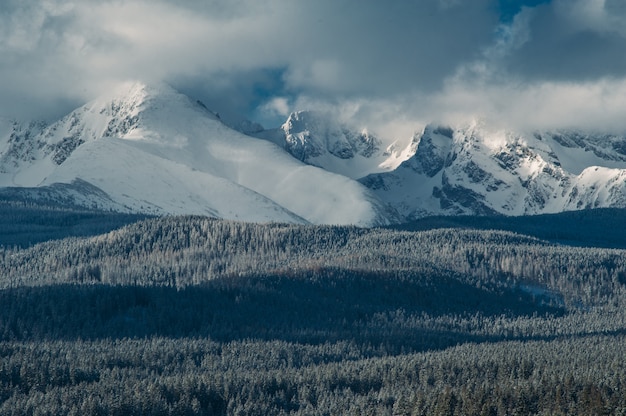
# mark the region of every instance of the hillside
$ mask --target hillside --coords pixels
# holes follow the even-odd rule
[[[554,244],[548,241],[496,229],[440,228],[418,231],[304,225],[239,223],[196,216],[144,219],[101,234],[43,242],[29,247],[0,248],[1,308],[0,313],[0,413],[24,414],[42,408],[53,414],[80,413],[294,414],[363,412],[447,414],[455,412],[589,414],[603,409],[610,413],[625,405],[619,387],[625,382],[623,362],[626,328],[626,256],[623,250],[592,247],[600,239],[602,226],[610,212],[590,210],[582,248]],[[38,226],[29,215],[22,214],[24,235]],[[75,225],[92,221],[81,215]]]
[[[67,185],[64,189],[75,196],[72,201],[91,208],[157,215],[200,214],[220,218],[261,222],[276,221],[283,222],[376,225],[391,222],[387,210],[365,187],[350,179],[298,162],[284,151],[271,143],[246,136],[224,125],[217,116],[198,103],[163,84],[153,85],[136,83],[123,85],[117,90],[77,109],[59,121],[46,127],[15,124],[0,139],[0,185],[24,188],[24,192],[33,193],[32,188],[48,188],[59,183]]]
[[[623,231],[626,227],[626,210],[615,208],[600,208],[592,210],[569,211],[557,214],[549,214],[511,217],[501,216],[449,216],[427,217],[403,224],[390,226],[394,229],[414,231],[422,231],[440,228],[490,230],[503,230],[531,236],[550,241],[557,244],[626,249],[626,236]]]

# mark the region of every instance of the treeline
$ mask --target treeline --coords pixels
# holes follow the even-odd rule
[[[29,247],[42,242],[61,239],[73,236],[78,237],[95,236],[147,218],[146,215],[128,214],[90,210],[83,208],[70,208],[57,205],[44,205],[30,201],[24,201],[0,193],[0,247],[23,248]]]
[[[621,328],[622,321],[603,322],[608,316],[598,315],[584,328],[561,307],[543,304],[524,291],[490,291],[461,283],[451,275],[418,276],[403,272],[359,274],[330,269],[319,271],[309,276],[259,276],[213,280],[202,285],[182,288],[102,285],[56,285],[5,289],[0,291],[0,334],[4,340],[92,339],[163,336],[170,337],[207,337],[224,342],[249,338],[306,343],[352,340],[360,344],[380,346],[387,353],[444,348],[462,342],[477,342],[509,339],[550,337],[556,335],[551,326],[558,326],[561,334],[589,333],[610,327]]]
[[[617,248],[626,249],[626,235],[623,231],[626,227],[626,209],[620,208],[600,208],[596,209],[562,212],[563,213],[513,217],[505,216],[449,216],[429,217],[402,224],[394,225],[389,228],[411,231],[422,231],[441,228],[466,228],[486,230],[499,230],[515,232],[551,241],[555,243],[588,247]]]
[[[161,414],[166,415],[249,414],[387,414],[391,415],[506,414],[619,414],[626,409],[624,352],[626,337],[626,250],[566,246],[508,231],[449,228],[415,231],[346,227],[240,223],[199,217],[172,217],[140,220],[96,236],[66,238],[23,247],[7,246],[0,248],[0,414]]]
[[[367,414],[380,415],[506,415],[517,414],[584,415],[623,414],[626,404],[623,388],[626,382],[625,339],[623,335],[588,336],[557,340],[466,344],[444,350],[368,358],[351,342],[312,344],[294,344],[278,341],[246,340],[222,343],[206,339],[182,339],[162,338],[85,341],[53,341],[37,343],[0,343],[0,413],[4,415],[281,415]]]

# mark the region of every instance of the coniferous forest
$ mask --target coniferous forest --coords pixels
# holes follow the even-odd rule
[[[241,223],[192,216],[153,218],[51,206],[6,199],[0,203],[0,415],[513,415],[626,414],[626,210],[596,210],[537,217],[432,218],[388,229]]]

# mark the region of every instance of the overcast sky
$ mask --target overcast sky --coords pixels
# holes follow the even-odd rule
[[[498,124],[530,128],[579,127],[626,130],[626,0],[406,0],[166,0],[3,0],[0,9],[0,116],[52,119],[99,95],[116,83],[129,80],[165,81],[218,111],[240,113],[269,127],[280,123],[292,109],[329,109],[364,126],[400,135],[431,121],[458,123],[479,117]]]

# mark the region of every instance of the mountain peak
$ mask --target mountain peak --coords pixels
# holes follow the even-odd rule
[[[242,134],[228,127],[204,106],[164,84],[134,83],[123,83],[108,94],[77,109],[41,132],[30,131],[0,138],[0,185],[24,187],[50,187],[57,183],[70,184],[87,183],[100,190],[114,205],[100,208],[159,214],[203,214],[221,218],[263,222],[267,221],[370,225],[388,223],[386,207],[363,186],[345,177],[300,163],[274,145]]]
[[[273,142],[284,149],[294,157],[303,162],[354,179],[358,179],[373,173],[386,172],[394,169],[413,154],[412,144],[400,146],[398,141],[385,145],[374,133],[364,126],[357,128],[342,122],[330,112],[310,110],[292,112],[280,128],[253,132],[252,136]]]
[[[626,148],[624,136],[583,134],[579,132],[543,132],[527,133],[504,129],[487,124],[484,120],[475,119],[461,126],[453,128],[436,124],[427,125],[413,140],[414,154],[394,171],[369,176],[360,180],[407,219],[430,215],[477,215],[488,214],[523,215],[558,212],[573,209],[626,206]]]
[[[189,97],[179,92],[168,84],[163,82],[154,82],[148,83],[141,81],[130,81],[121,83],[111,90],[110,94],[106,94],[87,104],[88,107],[123,107],[135,109],[138,111],[163,108],[170,108],[180,106],[191,108],[208,112],[216,116],[201,103],[193,100]]]
[[[200,213],[230,219],[372,225],[395,219],[398,212],[405,220],[425,215],[498,213],[508,215],[535,214],[590,207],[625,206],[626,201],[626,140],[621,136],[562,131],[522,133],[496,128],[478,118],[460,127],[433,123],[424,127],[404,150],[388,147],[366,128],[351,128],[331,113],[318,111],[293,112],[280,129],[262,131],[258,125],[241,128],[267,141],[254,139],[231,129],[206,107],[164,83],[126,82],[48,126],[19,124],[0,119],[0,185],[29,187],[52,186],[56,183],[72,184],[82,180],[101,190],[115,205],[108,208],[162,214]]]
[[[430,124],[425,127],[421,136],[414,138],[414,143],[415,150],[413,156],[405,161],[401,166],[409,167],[416,172],[431,177],[435,176],[444,167],[453,142],[454,130],[449,127],[436,124]]]
[[[149,83],[142,81],[127,81],[122,82],[112,89],[110,95],[104,95],[104,98],[111,99],[135,101],[141,101],[149,97],[163,95],[180,95],[177,91],[168,84],[161,82],[153,82]]]

